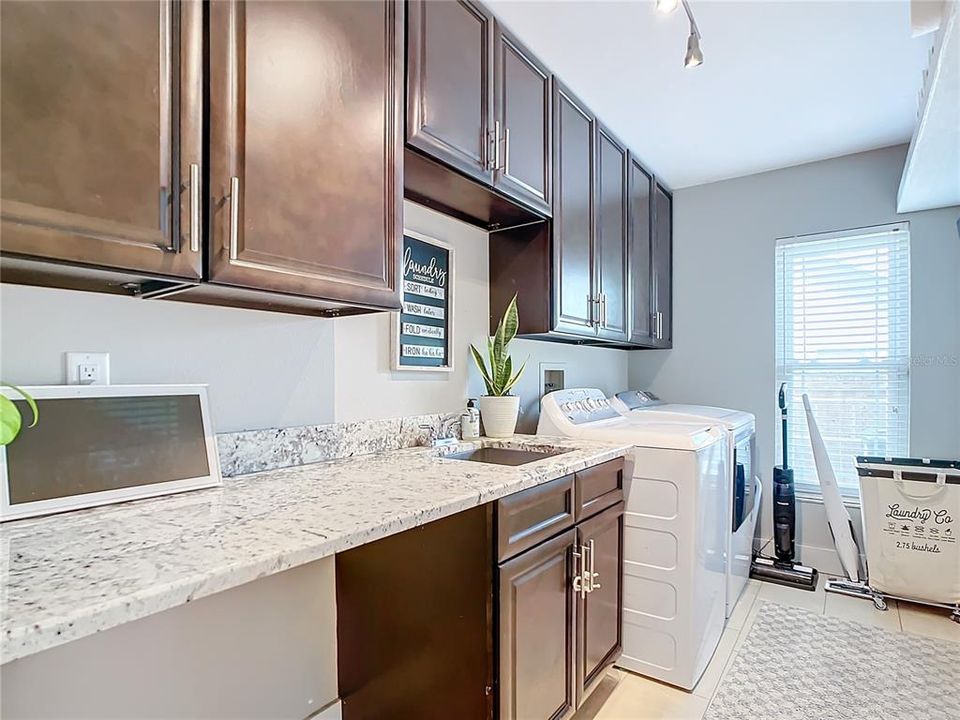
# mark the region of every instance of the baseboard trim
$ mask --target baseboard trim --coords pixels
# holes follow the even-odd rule
[[[847,577],[835,548],[828,548],[805,545],[797,545],[798,562],[817,569],[822,573],[842,577]],[[865,567],[865,557],[860,555],[860,568]]]
[[[306,720],[342,720],[341,701],[340,703],[339,699],[321,709],[307,717]]]

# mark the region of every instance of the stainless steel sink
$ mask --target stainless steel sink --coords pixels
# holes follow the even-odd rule
[[[491,447],[481,448],[445,456],[446,459],[460,460],[507,466],[517,466],[565,453],[567,449],[543,450],[538,450],[515,448]]]

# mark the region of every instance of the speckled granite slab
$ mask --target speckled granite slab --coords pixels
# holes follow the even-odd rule
[[[237,432],[218,434],[217,439],[222,475],[227,477],[385,451],[430,444],[429,437],[460,437],[459,413],[445,415],[435,414],[380,420],[369,420],[347,423]]]
[[[9,523],[0,527],[0,660],[7,662],[112,627],[453,514],[627,453],[627,445],[518,435],[510,444],[522,447],[562,448],[570,451],[513,468],[447,459],[443,455],[485,444],[505,444],[487,440],[444,449],[408,448],[230,478],[223,487]]]

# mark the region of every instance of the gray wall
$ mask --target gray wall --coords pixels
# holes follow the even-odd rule
[[[0,666],[0,715],[8,720],[131,720],[138,718],[197,720],[300,720],[335,702],[338,696],[337,671],[335,561],[331,556],[63,644]],[[330,711],[312,719],[340,717],[338,702]]]
[[[751,411],[757,415],[759,460],[766,488],[774,462],[776,420],[774,254],[776,237],[859,227],[908,220],[911,224],[912,319],[911,428],[911,451],[914,455],[960,457],[960,244],[956,224],[960,207],[897,216],[894,202],[907,147],[898,146],[680,190],[675,193],[674,278],[674,350],[632,353],[629,375],[631,387],[649,387],[668,399],[732,407]],[[831,547],[820,505],[802,507],[801,542],[816,547]],[[765,502],[765,525],[769,527],[769,504]]]
[[[50,384],[64,381],[63,353],[70,350],[110,352],[113,383],[208,383],[216,431],[227,431],[453,411],[464,407],[466,399],[483,393],[483,386],[466,350],[470,341],[482,347],[488,327],[488,238],[485,232],[412,203],[405,203],[405,227],[451,243],[455,251],[454,304],[454,371],[450,373],[392,372],[390,314],[383,313],[332,320],[164,301],[152,301],[68,291],[0,284],[0,375],[6,381],[21,384]],[[517,341],[513,349],[516,361],[528,360],[528,370],[514,391],[521,395],[524,412],[520,427],[528,432],[536,429],[540,362],[565,362],[568,384],[596,385],[611,393],[626,386],[628,355],[625,351],[567,346],[540,342]]]

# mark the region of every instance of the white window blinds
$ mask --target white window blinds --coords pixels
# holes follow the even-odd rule
[[[909,425],[910,311],[910,248],[908,223],[832,233],[778,239],[776,249],[776,301],[777,382],[788,382],[789,414],[789,450],[798,490],[820,492],[802,402],[802,393],[808,394],[843,494],[857,496],[858,484],[854,464],[856,455],[908,456]]]

